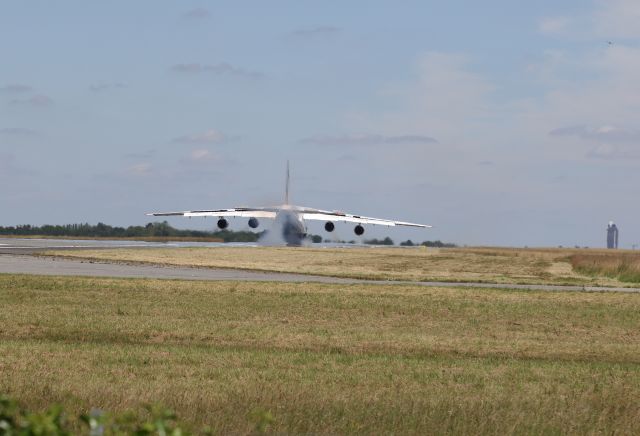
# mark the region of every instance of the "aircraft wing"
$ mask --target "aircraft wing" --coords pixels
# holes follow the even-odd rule
[[[161,212],[147,213],[146,216],[173,216],[196,217],[205,217],[209,216],[222,218],[223,217],[235,217],[260,218],[275,219],[276,215],[276,210],[272,208],[233,208],[229,209],[201,210],[174,212]]]
[[[404,226],[426,228],[430,228],[433,226],[427,225],[398,221],[348,214],[336,211],[308,210],[303,210],[301,213],[303,220],[312,220],[346,222],[351,222],[361,224],[369,224],[387,226]]]

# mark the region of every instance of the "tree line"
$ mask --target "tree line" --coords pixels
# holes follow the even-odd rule
[[[4,227],[0,226],[0,235],[9,236],[44,236],[90,238],[147,238],[162,237],[171,238],[208,238],[217,239],[227,242],[256,242],[265,232],[260,232],[224,230],[209,231],[201,230],[183,230],[172,227],[167,221],[149,223],[143,226],[130,226],[126,227],[112,226],[100,222],[95,225],[84,223],[77,224],[33,226],[29,224]],[[425,241],[419,244],[408,240],[400,243],[400,246],[453,247],[457,245],[438,241]],[[382,239],[365,239],[362,243],[370,245],[395,245],[394,241],[388,237]],[[319,235],[309,235],[309,239],[314,243],[321,243],[324,239]],[[332,241],[325,239],[324,242],[338,242],[355,244],[357,241]]]
[[[46,236],[92,238],[128,238],[163,237],[213,238],[222,240],[226,242],[256,242],[262,233],[256,233],[248,231],[241,231],[221,230],[217,231],[183,230],[174,228],[165,221],[149,223],[144,226],[130,226],[126,227],[112,226],[102,223],[94,225],[86,223],[78,224],[34,226],[30,225],[23,225],[4,227],[0,226],[0,235],[21,236]]]

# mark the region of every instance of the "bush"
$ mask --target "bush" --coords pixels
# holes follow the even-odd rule
[[[394,245],[393,241],[390,237],[386,237],[382,240],[376,239],[377,238],[372,239],[364,240],[364,244],[375,245]]]
[[[95,435],[116,435],[129,434],[142,436],[149,435],[157,435],[180,436],[189,434],[180,427],[173,412],[160,406],[147,406],[147,417],[142,418],[131,412],[127,412],[120,415],[111,415],[99,410],[92,410],[90,414],[80,416],[80,421],[87,431],[82,434]],[[62,407],[58,405],[52,406],[43,413],[34,413],[20,408],[15,401],[5,396],[0,396],[0,436],[64,436],[72,434]]]

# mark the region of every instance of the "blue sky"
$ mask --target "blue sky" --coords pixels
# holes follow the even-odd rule
[[[472,1],[256,1],[180,2],[170,1],[102,2],[0,1],[0,184],[0,225],[86,222],[125,225],[147,222],[143,212],[267,204],[281,202],[286,158],[292,160],[292,196],[297,204],[434,224],[433,231],[372,230],[368,235],[417,240],[440,239],[465,244],[603,246],[607,221],[615,219],[621,230],[621,246],[640,244],[638,189],[640,154],[640,5],[636,0],[538,2]],[[172,219],[172,225],[207,229],[212,221]],[[343,226],[338,235],[350,240],[351,229]]]

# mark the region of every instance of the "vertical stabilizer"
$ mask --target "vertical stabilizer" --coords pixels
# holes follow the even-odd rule
[[[289,160],[287,160],[286,175],[286,179],[285,198],[285,205],[288,205],[289,203],[289,191],[290,177],[289,164]]]

